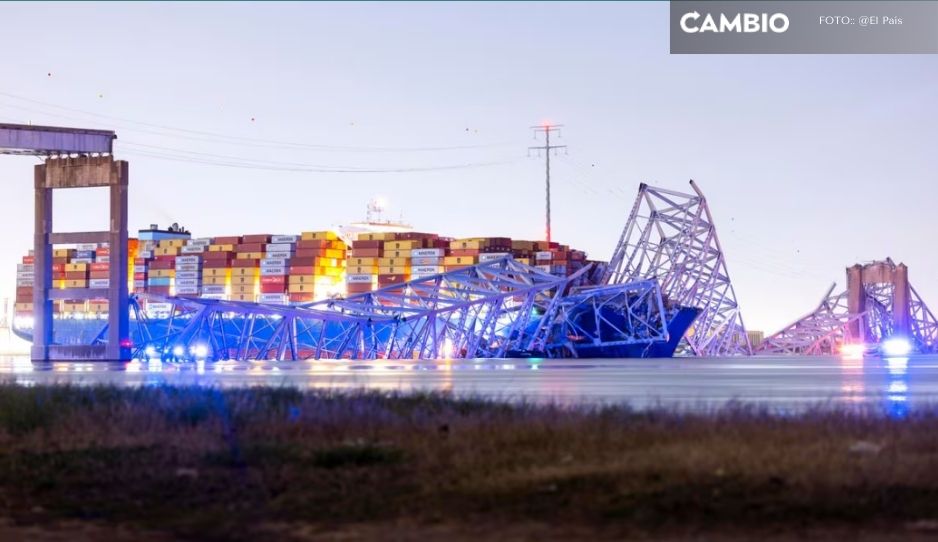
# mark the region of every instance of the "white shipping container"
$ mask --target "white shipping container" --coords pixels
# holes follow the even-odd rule
[[[540,251],[535,253],[535,260],[544,261],[548,261],[552,259],[552,253],[549,251]]]
[[[201,260],[201,256],[193,256],[176,256],[175,261],[176,264],[198,264]]]
[[[346,276],[346,283],[372,283],[375,276],[368,274],[350,274]]]
[[[101,263],[109,263],[109,255],[105,255],[103,256],[97,256],[96,261],[96,262]]]
[[[34,271],[34,264],[17,264],[17,271],[20,272],[30,271],[30,272]]]
[[[535,267],[538,269],[549,273],[551,271],[551,267],[548,263],[548,265],[536,265]]]
[[[287,260],[282,258],[267,258],[260,260],[260,268],[271,267],[286,267],[287,263]]]
[[[187,241],[187,246],[194,246],[205,247],[209,246],[212,242],[210,238],[197,238],[195,239],[191,239]]]
[[[441,257],[445,255],[445,249],[441,248],[420,248],[416,249],[411,249],[411,258],[426,257]]]
[[[206,299],[223,300],[227,300],[227,296],[223,293],[208,293],[204,292],[200,296],[201,298]]]
[[[148,259],[153,257],[153,254],[151,250],[140,250],[142,251],[138,251],[137,256],[139,258],[144,258]]]
[[[286,275],[286,268],[282,266],[278,267],[261,267],[261,276],[279,276]]]
[[[294,243],[298,240],[298,236],[294,235],[276,235],[271,237],[271,244],[281,244]]]
[[[97,249],[97,244],[93,243],[84,243],[82,244],[77,244],[76,246],[76,250],[81,251],[93,251]]]
[[[415,257],[411,259],[411,266],[436,265],[440,265],[444,262],[442,257]]]
[[[173,304],[169,303],[154,302],[150,302],[146,304],[145,311],[148,316],[152,316],[156,314],[169,314],[173,308]]]
[[[259,294],[258,299],[258,303],[277,304],[285,304],[289,302],[289,297],[285,294]]]
[[[133,272],[136,273],[146,273],[147,271],[147,266],[145,265],[134,265],[133,268]]]
[[[201,277],[200,271],[182,271],[177,268],[175,276],[177,280],[177,284],[179,283],[179,279],[197,279]]]
[[[492,261],[513,256],[509,253],[480,253],[479,256],[479,263]]]
[[[195,254],[202,253],[206,251],[206,246],[193,246],[188,245],[181,247],[180,252],[184,254]]]
[[[268,251],[265,255],[267,259],[279,259],[283,260],[291,258],[293,255],[293,253],[289,251]]]
[[[16,278],[19,279],[34,279],[35,277],[35,272],[33,271],[18,271],[16,274]]]
[[[197,278],[181,278],[177,275],[175,281],[175,285],[178,291],[180,287],[197,287],[201,285],[201,279]]]
[[[109,279],[90,279],[88,284],[89,288],[95,289],[104,288],[109,288]]]
[[[207,284],[202,286],[203,293],[210,294],[222,294],[226,293],[226,285],[216,284],[209,285]]]
[[[288,252],[292,251],[294,247],[293,244],[287,243],[270,243],[266,245],[266,252]]]
[[[69,262],[72,263],[86,263],[91,264],[89,263],[94,263],[94,260],[91,258],[74,258]]]
[[[133,283],[133,288],[136,290],[140,289],[141,290],[145,288],[146,286],[146,281],[144,280],[134,280]]]
[[[179,271],[188,272],[193,271],[198,272],[201,270],[201,266],[198,264],[176,264],[177,277]]]
[[[196,295],[200,294],[198,286],[176,286],[176,295]]]
[[[34,279],[17,279],[16,282],[16,287],[34,286]]]
[[[413,266],[411,269],[412,275],[431,275],[443,273],[444,271],[442,266]]]

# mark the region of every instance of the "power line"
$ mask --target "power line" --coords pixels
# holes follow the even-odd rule
[[[545,232],[548,245],[551,241],[551,209],[550,176],[551,170],[550,161],[551,151],[558,149],[566,149],[566,145],[551,145],[550,140],[551,133],[558,132],[562,125],[555,125],[545,124],[542,126],[535,126],[531,127],[536,138],[539,133],[545,134],[545,145],[529,147],[529,150],[544,151],[546,161],[545,165],[546,179],[546,227]]]
[[[442,146],[410,147],[378,147],[329,145],[236,136],[214,132],[188,129],[118,117],[50,103],[0,91],[0,96],[66,111],[99,118],[118,121],[160,130],[173,132],[169,133],[125,127],[124,129],[168,137],[226,144],[325,151],[342,152],[434,152],[491,148],[509,146],[512,142],[499,142],[483,144]],[[81,120],[55,113],[23,107],[23,106],[7,104],[4,106],[51,115]]]

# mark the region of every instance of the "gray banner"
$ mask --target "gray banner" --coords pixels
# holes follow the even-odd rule
[[[920,1],[771,1],[672,1],[670,5],[670,53],[675,54],[717,53],[722,54],[825,53],[880,53],[887,54],[910,53],[938,53],[938,0]]]

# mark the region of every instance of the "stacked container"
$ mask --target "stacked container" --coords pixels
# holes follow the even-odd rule
[[[233,260],[235,256],[235,247],[242,243],[241,237],[234,236],[214,237],[207,249],[202,255],[202,298],[225,300],[230,299],[232,294]]]
[[[346,268],[346,245],[334,232],[328,231],[319,232],[303,232],[297,244],[295,255],[290,264],[288,282],[289,301],[295,303],[304,303],[324,299],[343,292],[342,278]]]
[[[257,302],[272,304],[285,304],[289,303],[288,288],[288,272],[291,261],[295,255],[297,236],[276,235],[271,237],[269,242],[265,247],[264,257],[260,260],[260,294]]]
[[[16,281],[16,294],[14,304],[14,314],[32,313],[33,309],[33,290],[35,281],[34,266],[34,257],[31,252],[22,258],[21,263],[17,264]]]
[[[379,259],[383,257],[383,247],[385,242],[394,238],[394,233],[365,233],[359,235],[352,243],[351,249],[348,253],[346,268],[346,290],[349,295],[368,292],[377,288],[378,284]]]

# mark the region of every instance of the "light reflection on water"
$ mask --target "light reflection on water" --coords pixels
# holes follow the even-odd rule
[[[66,382],[77,384],[155,385],[170,384],[217,386],[294,386],[310,389],[369,389],[389,391],[438,391],[508,400],[558,401],[565,403],[629,403],[634,406],[677,405],[687,408],[718,405],[730,401],[766,404],[774,408],[795,410],[820,403],[861,408],[874,408],[898,418],[905,417],[912,409],[938,402],[938,356],[914,356],[910,358],[881,358],[793,357],[637,359],[603,360],[484,359],[470,360],[336,360],[173,363],[157,360],[122,363],[84,362],[31,363],[27,358],[0,358],[0,379],[26,385]]]

